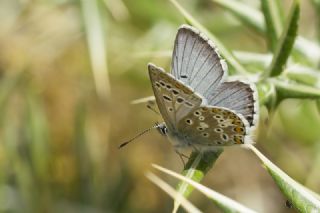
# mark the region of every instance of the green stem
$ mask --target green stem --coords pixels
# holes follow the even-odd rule
[[[211,169],[218,158],[223,151],[223,150],[224,149],[220,148],[215,151],[205,152],[206,153],[192,152],[192,153],[182,173],[182,175],[197,182],[199,182],[203,179],[207,172]],[[192,192],[194,189],[194,187],[187,183],[183,181],[179,182],[179,183],[177,187],[177,191],[181,193],[184,197],[189,197]],[[179,200],[175,200],[173,213],[177,211],[180,205],[180,201]]]

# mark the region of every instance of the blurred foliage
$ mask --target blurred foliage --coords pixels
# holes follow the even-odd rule
[[[146,135],[119,152],[117,145],[139,131],[162,119],[142,105],[129,105],[132,100],[153,94],[148,79],[146,64],[151,61],[169,70],[171,50],[177,27],[185,21],[169,1],[151,0],[93,0],[91,4],[85,1],[65,0],[1,0],[0,5],[0,142],[0,212],[170,212],[173,205],[173,201],[146,179],[143,174],[153,162],[177,171],[182,170],[182,164],[169,143],[155,132]],[[258,146],[264,153],[292,177],[319,193],[320,189],[320,129],[319,105],[316,101],[284,100],[269,121],[267,109],[262,108]],[[285,205],[286,200],[254,156],[239,148],[227,148],[204,180],[205,184],[259,212],[292,212]],[[246,26],[225,10],[210,0],[185,0],[179,2],[229,49],[245,52],[253,51],[266,55],[268,51],[268,44],[259,32]],[[301,1],[301,11],[299,25],[299,35],[319,43],[319,12],[319,1]],[[295,69],[291,67],[284,71],[283,75],[310,88],[319,88],[319,80],[314,74],[319,75],[319,62],[309,58],[304,65],[317,64],[310,69]],[[206,212],[218,211],[210,201],[196,194],[191,198],[198,207]],[[249,70],[267,70],[262,63],[241,63]],[[261,93],[268,99],[274,95],[274,90],[269,84],[261,85],[266,91]],[[261,2],[257,0],[243,0],[247,5],[258,8]],[[283,9],[288,14],[291,1],[284,1]],[[318,56],[311,47],[308,54]]]

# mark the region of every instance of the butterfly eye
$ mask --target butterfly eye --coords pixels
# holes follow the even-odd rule
[[[220,141],[215,142],[220,145],[223,143]]]

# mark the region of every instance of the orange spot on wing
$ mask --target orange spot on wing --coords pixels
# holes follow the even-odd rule
[[[215,108],[214,108],[210,110],[214,113],[218,113],[222,110]]]
[[[232,124],[239,126],[243,124],[242,123],[241,120],[235,120],[231,122],[233,123]]]
[[[238,133],[243,133],[244,131],[245,130],[241,127],[237,126],[236,128],[235,126],[235,131]]]
[[[235,143],[238,144],[243,144],[243,138],[241,136],[235,135],[234,138],[233,137]]]

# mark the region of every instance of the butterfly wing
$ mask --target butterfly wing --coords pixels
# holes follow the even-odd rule
[[[238,114],[233,111],[221,107],[201,106],[191,111],[179,122],[177,126],[179,134],[188,141],[188,145],[193,145],[200,148],[212,146],[226,146],[236,144],[245,144],[245,137],[249,134],[248,130],[249,125],[247,121],[242,116]]]
[[[257,98],[257,93],[254,85],[239,81],[234,81],[232,82],[225,82],[220,85],[208,98],[208,104],[210,105],[222,107],[234,110],[237,113],[243,115],[245,119],[249,122],[250,126],[254,126],[256,122],[257,118],[258,109]]]
[[[176,37],[172,59],[171,69],[174,76],[193,89],[207,99],[208,105],[217,106],[231,109],[245,117],[251,126],[255,125],[257,119],[258,107],[255,87],[247,83],[237,81],[233,82],[223,82],[227,73],[227,64],[221,59],[216,47],[214,45],[209,39],[198,30],[188,25],[182,25],[179,29]]]
[[[183,25],[179,28],[175,41],[172,59],[171,71],[175,78],[180,80],[184,83],[192,88],[197,92],[205,97],[205,98],[214,91],[225,77],[227,73],[227,65],[220,57],[215,46],[207,37],[191,26]]]
[[[152,64],[148,65],[150,79],[158,107],[163,118],[169,130],[176,130],[176,126],[179,121],[191,111],[195,108],[199,107],[203,99],[198,95],[190,88],[186,86],[181,82],[177,80],[171,75],[167,73],[162,69]]]

